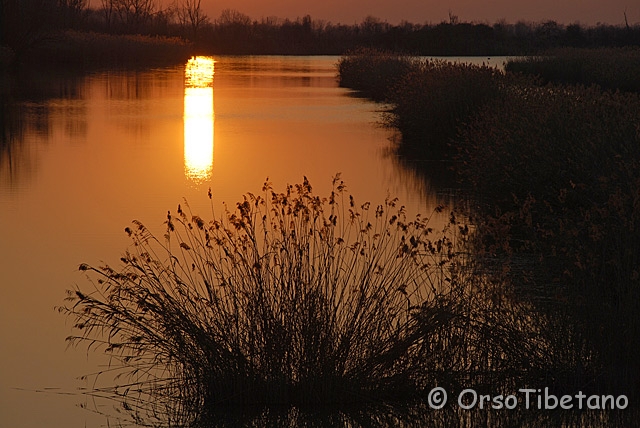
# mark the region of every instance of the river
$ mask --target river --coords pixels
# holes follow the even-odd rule
[[[186,199],[194,213],[210,213],[207,191],[210,187],[216,206],[225,203],[232,209],[245,192],[259,193],[267,177],[276,191],[308,178],[318,195],[329,196],[332,177],[339,173],[358,202],[382,203],[387,196],[397,196],[410,213],[430,214],[440,200],[436,190],[404,168],[393,154],[392,131],[379,126],[381,106],[353,95],[351,91],[338,87],[335,66],[339,57],[216,57],[211,70],[212,82],[196,82],[184,63],[173,67],[142,70],[110,70],[78,75],[25,73],[14,78],[10,95],[2,98],[3,135],[0,150],[0,425],[18,428],[36,426],[61,427],[105,424],[104,418],[78,407],[85,400],[76,388],[88,385],[77,378],[101,369],[104,359],[83,349],[68,348],[64,338],[72,333],[72,323],[54,309],[64,303],[66,289],[89,286],[77,268],[80,263],[116,265],[130,242],[123,230],[136,218],[160,236],[166,214]]]

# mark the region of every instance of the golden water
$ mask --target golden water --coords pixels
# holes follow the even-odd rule
[[[411,212],[430,213],[437,202],[434,191],[401,168],[390,152],[390,132],[378,126],[380,106],[350,95],[349,91],[336,86],[336,57],[219,57],[214,62],[204,57],[176,67],[138,71],[105,71],[82,76],[54,76],[35,73],[22,75],[13,94],[2,99],[2,137],[0,148],[0,427],[34,427],[101,426],[105,420],[75,406],[84,398],[57,394],[83,385],[75,377],[98,370],[106,361],[94,353],[66,348],[65,337],[72,333],[71,326],[53,307],[63,304],[64,292],[76,284],[86,290],[89,286],[77,270],[79,263],[116,264],[129,242],[123,230],[134,218],[143,222],[157,235],[162,237],[165,214],[187,198],[194,212],[210,216],[207,191],[211,187],[218,211],[224,201],[231,209],[245,192],[259,193],[267,176],[277,190],[308,177],[318,194],[329,195],[332,177],[339,171],[358,202],[382,203],[388,194],[399,197]],[[62,389],[33,392],[47,388]]]

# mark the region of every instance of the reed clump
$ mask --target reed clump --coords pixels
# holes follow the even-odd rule
[[[452,215],[446,233],[433,231],[427,218],[419,216],[409,222],[394,198],[375,208],[367,203],[358,206],[338,177],[328,198],[315,196],[307,180],[278,193],[265,183],[263,196],[247,194],[235,209],[207,222],[179,206],[176,215],[167,214],[165,239],[160,240],[139,222],[126,229],[134,245],[122,258],[121,268],[81,266],[94,283],[94,291],[70,290],[67,305],[59,310],[73,319],[78,333],[68,338],[71,344],[85,343],[89,349],[101,349],[111,357],[111,369],[97,376],[116,375],[120,385],[93,390],[90,394],[115,399],[135,420],[157,418],[188,425],[208,423],[230,409],[280,407],[349,409],[353,407],[418,403],[435,384],[455,388],[511,385],[528,374],[538,374],[548,363],[545,338],[539,335],[545,321],[531,316],[530,308],[513,301],[508,291],[473,271],[471,259],[463,248],[472,233]]]
[[[502,90],[514,77],[507,79],[503,73],[496,68],[432,59],[421,60],[416,58],[372,49],[364,49],[349,53],[342,57],[338,65],[340,85],[362,91],[365,95],[377,101],[383,101],[389,105],[383,121],[386,125],[401,131],[402,139],[398,148],[403,153],[416,158],[442,159],[450,153],[450,143],[460,125],[491,100],[499,96]]]
[[[504,67],[507,72],[528,74],[538,76],[543,84],[550,83],[576,85],[597,85],[604,89],[636,92],[640,92],[640,82],[637,76],[640,72],[640,48],[633,46],[615,48],[558,48],[536,56],[510,59]]]
[[[407,55],[371,48],[358,48],[341,57],[337,65],[339,82],[340,86],[358,90],[365,96],[378,101],[385,101],[389,99],[395,83],[400,80],[406,74],[413,70],[416,64],[416,60]]]
[[[499,96],[505,82],[503,74],[495,68],[438,60],[426,60],[415,63],[410,72],[402,75],[394,82],[388,98],[392,108],[385,117],[386,124],[399,130],[402,134],[401,149],[405,152],[412,152],[419,157],[442,158],[450,151],[450,142],[459,127],[472,115],[481,109],[489,101]]]

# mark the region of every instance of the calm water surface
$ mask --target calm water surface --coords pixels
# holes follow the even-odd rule
[[[53,308],[64,303],[65,290],[77,285],[85,290],[91,287],[77,269],[80,263],[116,265],[129,242],[123,229],[137,218],[153,232],[161,236],[166,213],[187,199],[194,213],[210,214],[207,190],[211,188],[218,211],[224,202],[232,208],[245,192],[259,193],[267,176],[277,191],[308,177],[318,194],[329,195],[332,177],[339,172],[358,202],[382,203],[388,195],[397,196],[410,213],[430,214],[443,197],[438,189],[407,171],[392,153],[391,131],[378,126],[381,106],[353,96],[350,91],[337,87],[335,66],[339,57],[218,57],[213,67],[204,63],[141,71],[108,71],[73,77],[23,73],[12,84],[14,89],[0,100],[0,335],[0,427],[94,427],[107,425],[104,417],[80,408],[78,404],[91,401],[79,394],[79,386],[92,387],[77,378],[107,368],[108,359],[83,349],[66,349],[65,337],[72,333],[71,324]],[[505,58],[463,58],[464,61],[501,66]],[[436,218],[432,226],[440,227],[446,218]]]
[[[336,87],[336,57],[216,57],[213,82],[200,82],[197,75],[185,75],[185,65],[144,71],[108,71],[80,77],[21,75],[12,94],[1,101],[3,129],[0,151],[0,427],[57,427],[105,425],[104,419],[76,406],[84,400],[79,395],[63,395],[84,384],[77,377],[100,370],[107,361],[82,349],[66,349],[65,337],[71,333],[71,326],[53,307],[64,303],[65,290],[77,284],[86,289],[88,284],[76,269],[81,262],[115,264],[129,243],[123,229],[137,218],[160,236],[167,210],[173,210],[186,198],[195,213],[209,214],[207,191],[210,187],[217,204],[224,202],[232,206],[247,192],[259,193],[267,176],[277,190],[308,177],[318,194],[328,195],[332,177],[339,172],[358,202],[382,203],[388,194],[399,197],[411,212],[431,213],[437,202],[436,191],[401,167],[389,152],[391,132],[376,125],[380,106],[350,95],[350,91]]]

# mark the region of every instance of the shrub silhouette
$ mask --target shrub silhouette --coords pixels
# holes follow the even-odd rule
[[[435,232],[421,215],[409,222],[395,199],[387,199],[383,205],[357,204],[337,176],[328,199],[315,196],[307,180],[276,194],[266,182],[263,196],[247,194],[235,209],[207,222],[179,206],[176,215],[167,214],[165,240],[158,239],[139,222],[126,229],[134,244],[119,268],[80,266],[93,281],[95,291],[69,290],[68,305],[59,310],[74,319],[78,334],[67,338],[73,344],[86,343],[89,349],[101,349],[111,356],[111,369],[97,376],[114,372],[121,385],[96,389],[88,394],[113,398],[138,421],[161,417],[182,424],[207,423],[226,410],[280,406],[344,408],[363,404],[406,403],[418,400],[432,385],[486,384],[520,376],[522,370],[540,368],[544,357],[544,340],[534,337],[538,327],[529,314],[470,270],[455,241],[465,242],[470,229],[459,224],[452,213],[448,229],[456,234]]]

